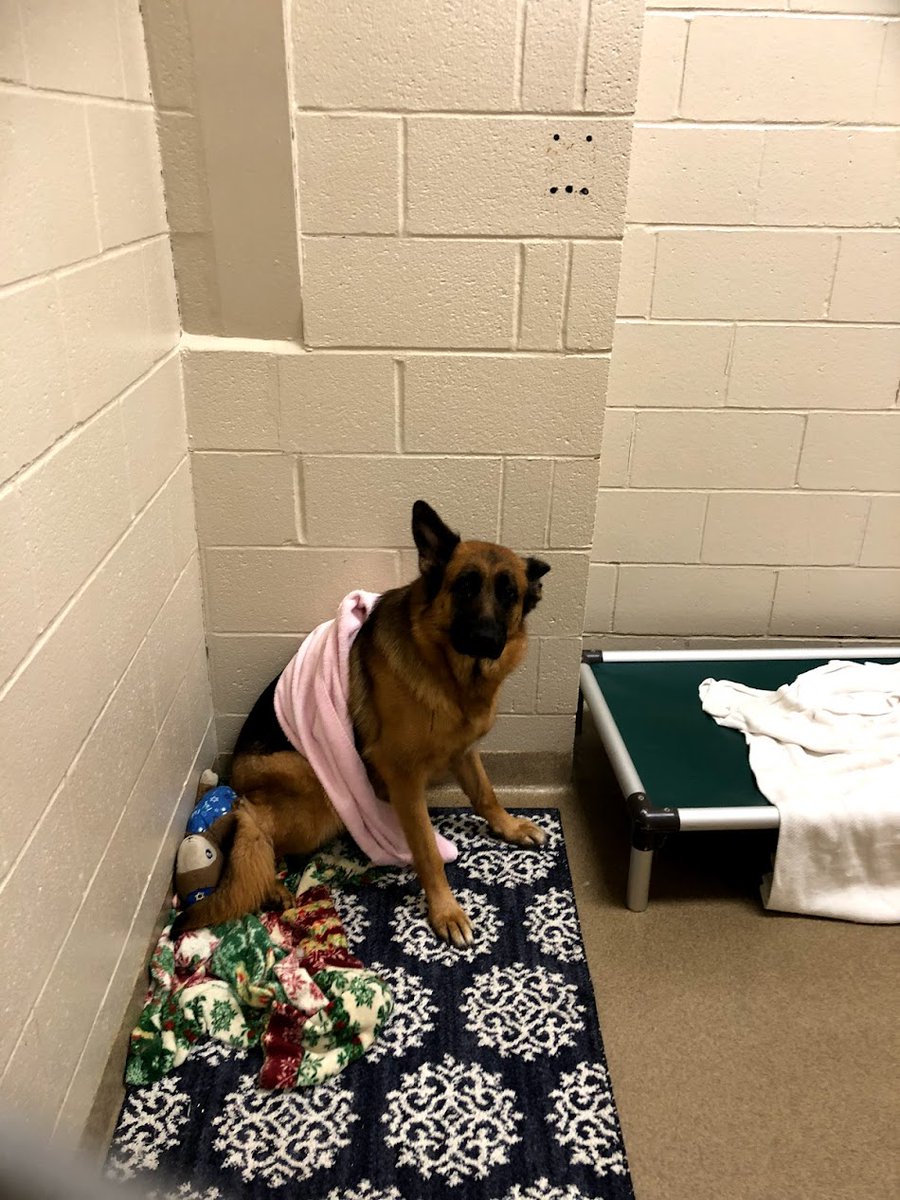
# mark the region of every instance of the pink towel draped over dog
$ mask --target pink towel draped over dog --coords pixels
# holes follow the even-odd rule
[[[361,850],[377,865],[406,865],[412,862],[411,852],[395,810],[375,795],[362,760],[356,750],[349,707],[349,654],[355,637],[377,602],[379,594],[355,590],[342,599],[335,618],[320,625],[307,637],[278,680],[275,695],[275,712],[282,730],[295,749],[307,758],[345,826]],[[436,846],[444,862],[454,861],[458,854],[453,844],[435,833]]]

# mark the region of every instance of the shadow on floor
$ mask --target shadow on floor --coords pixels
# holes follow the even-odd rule
[[[896,1004],[898,929],[767,913],[759,901],[758,884],[776,841],[772,832],[682,834],[672,838],[655,858],[649,911],[637,915],[624,908],[628,836],[623,799],[588,719],[577,743],[573,793],[561,804],[578,907],[638,1200],[888,1200],[896,1182],[897,1070],[900,1052]]]

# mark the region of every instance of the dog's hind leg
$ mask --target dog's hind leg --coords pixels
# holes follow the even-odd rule
[[[547,834],[528,818],[515,817],[508,813],[497,800],[479,754],[476,749],[469,749],[453,762],[453,769],[457,780],[476,813],[484,819],[494,833],[505,841],[522,846],[537,847],[543,845]]]
[[[173,924],[172,938],[185,932],[224,922],[250,913],[273,901],[283,907],[293,899],[276,879],[276,857],[271,833],[266,827],[265,813],[255,812],[253,806],[240,801],[235,809],[235,827],[230,852],[222,879],[213,893],[182,912]]]

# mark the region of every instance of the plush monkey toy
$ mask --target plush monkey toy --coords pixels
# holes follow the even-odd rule
[[[235,818],[231,808],[237,798],[235,792],[227,786],[218,786],[207,792],[199,799],[187,823],[187,833],[177,852],[175,872],[175,889],[183,907],[189,907],[212,892],[217,885],[223,871],[226,857],[222,847],[232,830]]]

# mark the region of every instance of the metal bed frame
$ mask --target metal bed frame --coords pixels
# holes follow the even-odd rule
[[[799,661],[829,659],[867,660],[900,658],[900,647],[828,647],[757,650],[681,651],[587,651],[582,655],[576,733],[581,731],[584,703],[588,707],[626,801],[631,822],[631,845],[626,897],[627,907],[636,913],[647,910],[654,853],[669,835],[684,831],[775,829],[779,828],[779,811],[768,802],[755,806],[712,807],[658,806],[650,799],[591,667],[599,663],[729,662],[753,659]]]

